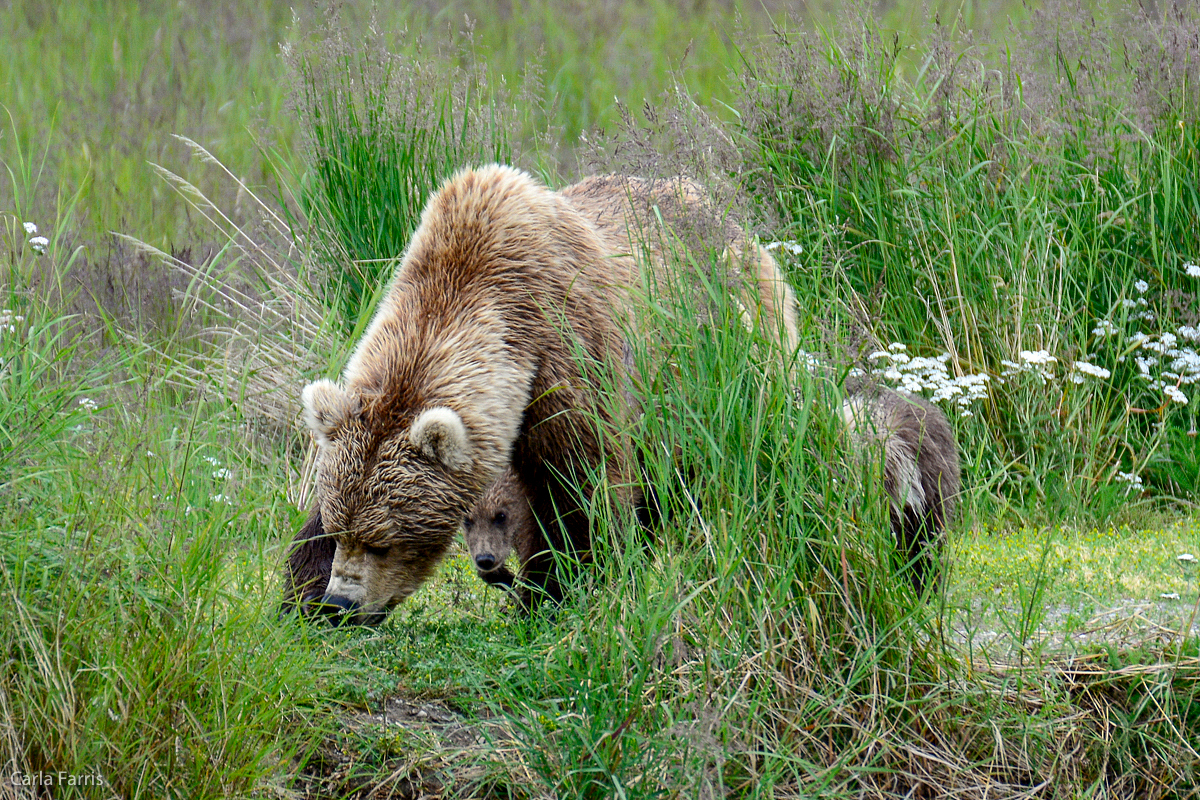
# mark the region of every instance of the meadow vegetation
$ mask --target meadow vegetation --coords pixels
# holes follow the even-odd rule
[[[7,60],[0,67],[7,121],[0,144],[0,518],[0,797],[467,796],[1195,797],[1200,780],[1200,537],[1195,508],[1200,499],[1200,15],[1178,3],[1138,9],[1053,2],[996,25],[996,5],[922,11],[902,3],[796,19],[774,6],[739,17],[724,3],[414,4],[403,9],[321,11],[239,3],[217,12],[183,3],[61,5],[14,1],[0,11]],[[310,500],[312,448],[294,423],[303,382],[337,373],[433,188],[457,167],[493,159],[519,164],[555,187],[595,170],[700,178],[722,208],[756,230],[787,270],[805,313],[795,379],[780,377],[765,336],[745,329],[721,289],[656,295],[646,312],[657,335],[634,346],[635,386],[644,413],[629,425],[663,517],[652,538],[616,519],[597,519],[596,558],[558,612],[524,620],[457,555],[379,630],[344,632],[277,618],[279,561]],[[941,402],[958,432],[966,487],[948,544],[947,584],[917,598],[897,573],[877,464],[849,447],[836,414],[844,377],[855,369]],[[712,258],[700,229],[676,254],[682,265]],[[62,773],[79,785],[23,785],[8,778]]]

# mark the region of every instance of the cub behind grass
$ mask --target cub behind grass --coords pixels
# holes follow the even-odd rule
[[[317,440],[317,508],[295,539],[287,567],[284,605],[328,613],[338,621],[375,624],[426,580],[448,550],[466,513],[508,465],[528,488],[529,508],[543,541],[520,566],[530,608],[542,598],[562,599],[556,552],[586,564],[591,554],[591,506],[598,479],[610,485],[618,516],[633,514],[640,502],[622,423],[635,401],[619,388],[639,296],[650,286],[683,287],[707,283],[727,288],[746,322],[773,341],[785,360],[797,349],[795,297],[770,254],[707,205],[699,185],[685,179],[653,181],[617,176],[593,177],[555,193],[516,169],[495,165],[455,173],[429,200],[418,228],[366,333],[347,363],[340,383],[321,379],[303,390],[304,419]],[[668,259],[692,219],[719,237],[718,275],[687,275],[689,269],[709,270],[712,260]]]
[[[855,379],[846,386],[848,393],[841,407],[842,418],[855,439],[870,452],[879,444],[883,447],[884,488],[890,499],[890,524],[903,570],[919,595],[941,576],[940,559],[946,527],[952,516],[960,485],[960,467],[953,429],[942,411],[922,398]]]

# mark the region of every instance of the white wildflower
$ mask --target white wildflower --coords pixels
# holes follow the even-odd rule
[[[1107,379],[1111,377],[1111,371],[1105,368],[1090,363],[1086,361],[1075,361],[1073,366],[1076,371],[1096,378]]]
[[[1122,308],[1129,309],[1136,308],[1138,304],[1136,300],[1125,298],[1127,299],[1122,299],[1121,304]]]
[[[1172,600],[1180,600],[1180,595],[1174,591],[1169,593],[1161,593],[1160,596],[1161,599]]]
[[[1114,323],[1106,319],[1101,320],[1097,320],[1096,326],[1092,331],[1092,335],[1105,337],[1117,334],[1118,330]]]
[[[1032,365],[1048,365],[1057,361],[1048,351],[1043,349],[1038,351],[1030,351],[1026,350],[1020,351],[1019,356],[1025,363]]]
[[[1144,293],[1148,290],[1149,284],[1143,280],[1139,280],[1134,283],[1134,288],[1140,293]]]
[[[220,467],[221,465],[219,460],[214,457],[210,456],[203,456],[201,459],[207,462],[214,467]]]
[[[1187,275],[1191,277],[1200,277],[1200,266],[1192,262],[1185,262],[1184,269]]]
[[[799,255],[803,253],[804,249],[802,245],[796,242],[773,241],[763,246],[763,250],[772,251],[781,248],[794,255]]]
[[[797,359],[807,367],[811,372],[822,365],[821,361],[816,355],[800,349],[797,353]]]
[[[43,236],[35,236],[29,240],[29,243],[38,254],[44,254],[45,250],[49,243],[49,240]]]
[[[24,322],[24,316],[15,314],[9,309],[2,309],[0,312],[0,332],[15,333],[17,332],[16,324]]]
[[[213,478],[217,480],[227,480],[232,478],[233,474],[228,468],[220,468],[212,473]]]
[[[214,502],[222,503],[226,505],[232,505],[232,499],[222,493],[218,493],[211,496],[210,500]]]
[[[32,222],[26,222],[22,224],[27,235],[34,235],[38,233],[38,228],[36,224]]]
[[[1181,562],[1193,562],[1197,559],[1193,554],[1185,552],[1177,556],[1177,560]]]
[[[1118,471],[1116,477],[1118,481],[1124,482],[1129,484],[1129,488],[1127,492],[1135,489],[1139,490],[1143,488],[1143,482],[1138,474],[1122,472]]]
[[[950,353],[943,353],[936,357],[910,356],[906,353],[907,346],[902,343],[892,343],[886,351],[874,351],[869,358],[877,361],[886,360],[880,366],[882,377],[897,386],[902,391],[915,395],[930,393],[930,399],[936,403],[953,400],[962,408],[988,396],[987,384],[991,377],[984,374],[959,376],[953,379],[949,373]]]
[[[98,410],[98,406],[92,399],[85,397],[79,398],[78,404],[85,410],[89,412],[94,412]]]
[[[1162,389],[1163,393],[1172,401],[1183,405],[1188,405],[1188,398],[1178,387],[1170,385],[1165,385]]]

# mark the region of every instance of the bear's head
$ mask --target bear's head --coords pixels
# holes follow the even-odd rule
[[[342,622],[377,625],[389,611],[425,581],[449,548],[473,496],[477,494],[469,434],[459,414],[444,405],[419,411],[409,419],[393,420],[380,405],[346,390],[326,379],[307,386],[302,395],[305,419],[318,441],[317,496],[324,530],[336,540],[336,551],[322,609]]]
[[[492,582],[489,576],[504,572],[504,562],[518,541],[522,539],[529,540],[533,535],[534,520],[529,505],[528,491],[511,469],[503,473],[470,510],[463,521],[464,538],[477,571],[485,581]]]

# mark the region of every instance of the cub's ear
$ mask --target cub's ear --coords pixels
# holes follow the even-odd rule
[[[326,445],[335,432],[344,424],[351,415],[359,412],[359,401],[329,379],[322,379],[306,386],[302,393],[302,400],[305,422],[322,446]]]
[[[445,407],[436,407],[423,412],[414,422],[410,431],[410,439],[413,445],[426,456],[442,464],[453,471],[463,471],[471,466],[468,436],[465,426],[460,416],[454,411]]]

